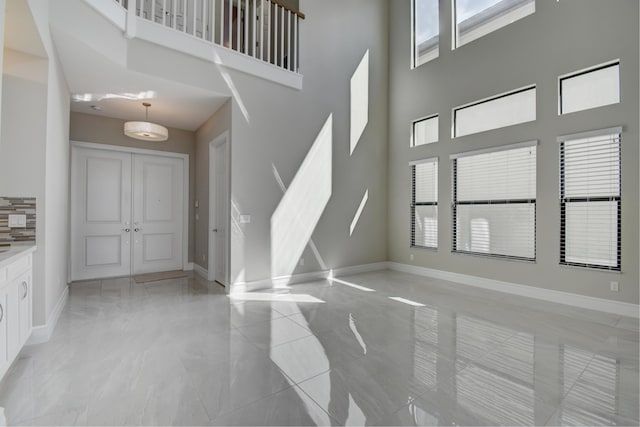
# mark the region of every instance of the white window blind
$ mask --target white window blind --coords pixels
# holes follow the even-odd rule
[[[560,264],[613,270],[621,270],[621,207],[620,128],[595,133],[560,138],[560,193],[561,227]]]
[[[536,87],[527,87],[454,109],[454,137],[458,137],[526,122],[536,120]]]
[[[600,66],[594,69],[573,74],[572,75],[560,78],[560,113],[564,114],[593,108],[606,105],[615,104],[620,102],[620,67],[619,63]]]
[[[411,169],[412,185],[411,216],[411,246],[416,247],[437,248],[438,244],[437,228],[438,218],[438,158],[433,158],[414,162],[410,165]]]
[[[477,254],[524,260],[535,260],[536,204],[536,141],[480,151],[460,154],[452,156],[453,190],[453,252]]]
[[[412,146],[417,146],[438,142],[438,134],[439,118],[438,115],[418,120],[413,122],[413,131]]]
[[[439,0],[413,0],[413,67],[417,67],[439,56]]]
[[[535,12],[535,0],[454,0],[455,10],[455,46],[459,47],[494,31]]]

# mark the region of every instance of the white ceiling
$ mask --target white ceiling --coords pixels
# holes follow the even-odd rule
[[[148,102],[153,105],[149,109],[149,121],[166,126],[193,131],[197,130],[228,98],[217,93],[129,70],[125,67],[110,60],[65,31],[52,26],[51,30],[70,90],[73,95],[91,94],[94,100],[83,102],[71,102],[71,111],[128,120],[144,120],[146,112],[141,102]],[[155,98],[133,99],[123,99],[113,98],[99,100],[106,94],[138,94],[144,92],[155,92]],[[102,110],[96,111],[90,107],[95,106]]]

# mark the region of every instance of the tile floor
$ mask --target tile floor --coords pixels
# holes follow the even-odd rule
[[[265,291],[239,295],[231,300],[219,286],[191,277],[137,285],[129,279],[114,279],[72,284],[68,303],[49,343],[25,348],[0,385],[0,401],[10,425],[510,425],[638,425],[638,321],[389,271],[382,271],[293,286],[289,291]],[[396,296],[409,301],[391,300]]]

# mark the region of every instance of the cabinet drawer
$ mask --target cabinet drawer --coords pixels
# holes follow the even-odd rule
[[[30,254],[15,261],[11,264],[7,266],[7,279],[10,280],[16,277],[22,273],[30,268],[32,256]]]

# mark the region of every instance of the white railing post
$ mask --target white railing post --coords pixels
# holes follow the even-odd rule
[[[182,16],[182,31],[186,33],[187,31],[187,1],[189,0],[182,0],[183,11]]]
[[[252,20],[251,18],[252,26],[252,53],[254,58],[258,57],[257,56],[257,46],[256,48],[257,38],[256,31],[257,27],[256,23],[257,17],[257,9],[256,4],[257,0],[253,0],[252,3]]]
[[[295,59],[294,63],[294,67],[293,71],[297,73],[298,71],[298,23],[300,18],[297,14],[294,19],[294,59]]]
[[[289,71],[292,67],[292,60],[291,51],[292,47],[291,38],[291,15],[292,15],[290,10],[288,10],[287,13],[288,17],[287,18],[287,55],[288,53],[287,60],[287,68]]]
[[[248,49],[249,43],[249,17],[250,13],[249,0],[245,0],[244,17],[243,23],[244,27],[244,53],[248,55],[249,53]]]
[[[242,47],[241,40],[241,35],[242,13],[241,0],[238,0],[236,19],[237,34],[236,47],[236,51],[241,52]]]
[[[272,36],[274,28],[272,28],[272,21],[271,23],[272,15],[272,7],[271,0],[267,0],[268,6],[268,27],[267,56],[267,62],[271,63],[271,52]]]
[[[136,16],[137,0],[129,0],[128,5],[126,23],[125,37],[132,40],[136,35],[136,26],[137,20]]]
[[[209,33],[210,33],[212,43],[215,44],[215,27],[216,23],[215,22],[216,4],[216,0],[209,0],[211,1],[210,6],[211,21]]]
[[[177,29],[177,0],[172,0],[172,12],[170,22],[171,20],[171,28],[176,29]]]
[[[264,61],[264,18],[265,20],[264,0],[260,0],[260,44],[259,42],[260,50],[260,59]]]
[[[192,22],[192,35],[195,36],[197,35],[196,29],[197,27],[197,19],[196,21],[197,15],[197,0],[193,0],[193,7],[192,11],[193,15]]]
[[[285,33],[284,30],[285,26],[284,15],[284,8],[280,6],[279,5],[280,9],[280,42],[280,67],[284,67],[284,37]]]
[[[220,45],[224,47],[224,33],[225,23],[224,19],[225,13],[225,0],[220,0],[221,4],[220,11]]]
[[[162,25],[165,26],[166,26],[166,19],[167,13],[166,14],[167,7],[166,9],[167,4],[167,0],[163,0],[162,15]]]

